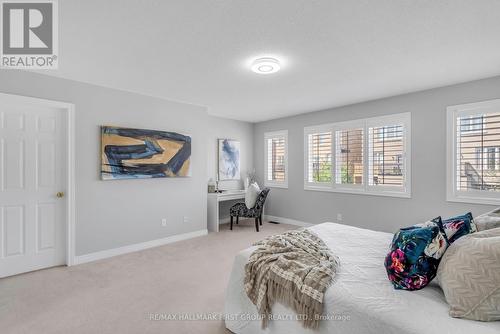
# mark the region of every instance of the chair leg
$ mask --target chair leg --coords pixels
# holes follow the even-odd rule
[[[239,216],[236,216],[236,224],[239,224]]]
[[[255,223],[256,231],[259,232],[259,221],[257,217],[255,219]]]
[[[262,215],[260,215],[259,218],[260,225],[262,226]]]
[[[230,230],[234,229],[233,228],[233,216],[230,216]]]

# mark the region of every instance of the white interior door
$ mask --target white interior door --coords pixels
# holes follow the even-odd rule
[[[61,109],[48,107],[29,102],[16,101],[0,96],[0,277],[8,276],[39,269],[64,264],[66,259],[66,227],[65,216],[66,204],[64,192],[66,188],[66,140],[65,112]]]

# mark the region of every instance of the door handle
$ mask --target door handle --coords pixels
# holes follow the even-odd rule
[[[64,196],[64,192],[57,192],[56,195],[57,198],[63,198]]]

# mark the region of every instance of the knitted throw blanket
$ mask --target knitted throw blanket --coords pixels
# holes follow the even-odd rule
[[[326,290],[334,278],[339,261],[337,257],[333,255],[323,241],[317,236],[307,229],[300,229],[291,231],[278,235],[271,236],[254,244],[259,247],[252,253],[245,267],[245,289],[249,298],[256,306],[262,318],[262,328],[266,328],[271,314],[271,309],[274,302],[279,302],[293,309],[298,315],[297,319],[302,322],[303,327],[315,329],[319,326],[319,317],[323,312],[323,297]]]

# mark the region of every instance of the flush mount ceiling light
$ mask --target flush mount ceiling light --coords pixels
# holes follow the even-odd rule
[[[278,60],[274,58],[267,57],[265,58],[259,58],[253,61],[251,68],[252,71],[258,74],[270,74],[275,73],[280,70],[280,64]]]

